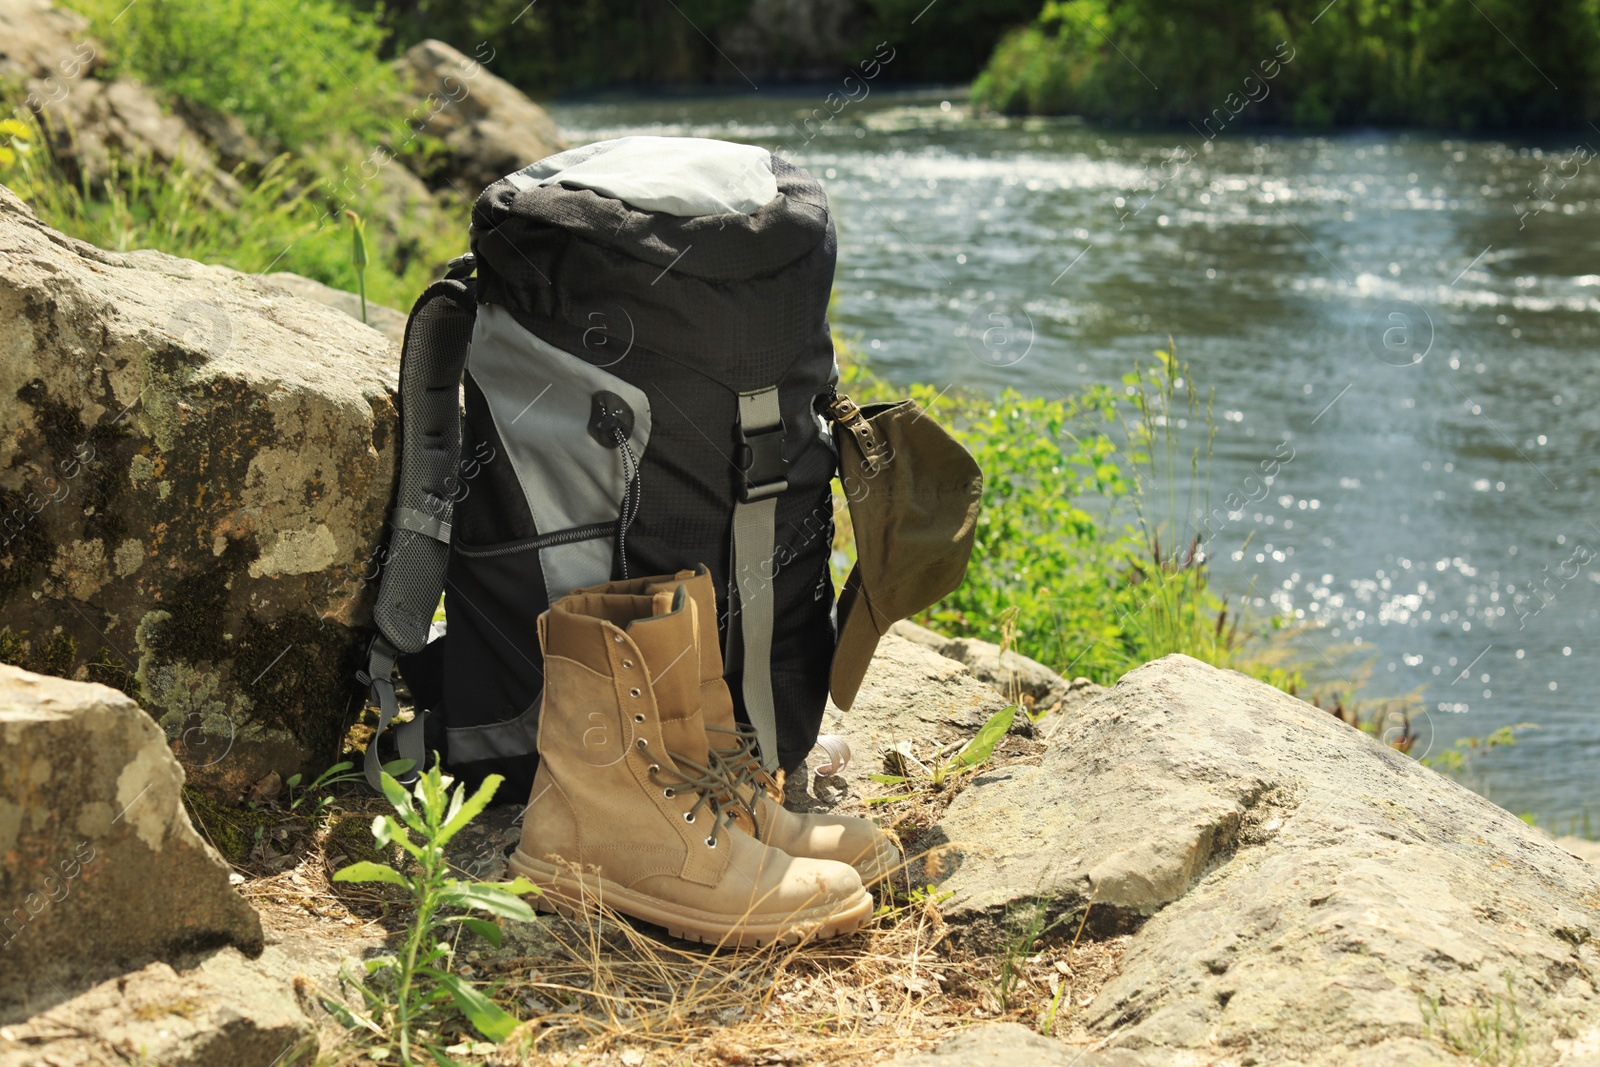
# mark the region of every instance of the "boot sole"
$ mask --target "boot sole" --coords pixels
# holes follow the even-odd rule
[[[578,918],[587,908],[586,902],[598,900],[615,911],[661,926],[673,937],[710,945],[745,948],[760,947],[774,943],[793,944],[806,939],[826,939],[853,932],[867,924],[873,915],[873,898],[865,889],[842,905],[804,909],[782,920],[749,920],[685,908],[642,895],[592,873],[579,878],[568,870],[529,857],[517,849],[509,859],[509,870],[532,881],[543,892],[532,901],[537,910],[558,913],[567,918]]]

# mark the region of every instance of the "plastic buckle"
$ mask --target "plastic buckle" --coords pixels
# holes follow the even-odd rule
[[[451,259],[447,264],[445,277],[452,279],[465,278],[474,273],[476,266],[476,258],[474,254],[469,252]]]
[[[785,426],[781,421],[777,426],[751,434],[740,428],[739,468],[744,476],[739,489],[739,497],[742,503],[750,503],[776,496],[788,490],[787,474],[788,462],[784,456]]]

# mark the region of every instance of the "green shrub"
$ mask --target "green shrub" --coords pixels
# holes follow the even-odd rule
[[[1282,687],[1299,683],[1294,670],[1255,661],[1244,653],[1251,633],[1209,588],[1202,543],[1184,532],[1192,515],[1203,513],[1212,426],[1208,399],[1194,386],[1191,371],[1169,352],[1158,352],[1156,364],[1125,376],[1120,393],[1107,386],[1091,386],[1063,399],[1024,396],[1010,389],[993,398],[917,385],[908,391],[973,454],[985,477],[983,504],[966,579],[960,588],[924,614],[923,622],[953,636],[972,636],[1007,645],[1064,673],[1106,682],[1151,659],[1177,651],[1220,666],[1237,666]],[[841,388],[862,400],[894,398],[897,392],[847,361]]]
[[[237,117],[251,134],[284,149],[299,150],[337,136],[368,140],[390,134],[395,128],[387,116],[402,115],[398,77],[378,53],[385,33],[372,15],[355,10],[342,0],[142,0],[130,5],[123,0],[67,0],[91,20],[93,31],[109,49],[114,72],[130,74],[193,105]]]
[[[1072,113],[1123,123],[1196,124],[1204,136],[1250,124],[1294,123],[1299,125],[1416,124],[1469,130],[1581,124],[1600,112],[1600,6],[1593,0],[1555,0],[1535,5],[1513,0],[1433,0],[1405,5],[1378,0],[1299,0],[1270,4],[1206,0],[1178,5],[1151,0],[1047,0],[1034,23],[1003,38],[973,88],[973,98],[984,106],[1015,113]]]
[[[976,458],[985,478],[984,497],[966,582],[927,615],[931,626],[958,635],[971,635],[998,642],[1006,611],[1015,611],[1015,647],[1024,654],[1065,670],[1107,680],[1126,668],[1118,599],[1125,584],[1120,563],[1135,548],[1132,539],[1115,531],[1112,508],[1125,501],[1132,487],[1113,458],[1115,448],[1103,433],[1082,433],[1095,419],[1108,417],[1114,400],[1108,387],[1094,388],[1063,402],[1006,391],[993,401],[962,397],[956,410],[938,412],[933,388],[917,385],[910,394],[926,407],[932,407]],[[1085,508],[1092,500],[1106,510],[1098,519]],[[1075,444],[1068,435],[1074,428],[1082,434]]]

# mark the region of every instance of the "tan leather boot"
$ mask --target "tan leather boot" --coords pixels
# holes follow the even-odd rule
[[[538,622],[545,663],[545,685],[538,740],[540,762],[524,821],[522,838],[509,866],[545,891],[537,902],[573,914],[591,900],[664,927],[673,935],[714,944],[753,945],[849,932],[871,919],[872,901],[854,870],[842,863],[795,857],[763,844],[733,824],[738,816],[722,774],[711,770],[700,709],[697,605],[684,589],[663,589],[651,595],[583,591],[560,599]]]
[[[894,842],[869,820],[853,816],[789,812],[776,797],[778,789],[755,755],[756,740],[752,731],[736,722],[731,693],[724,679],[718,632],[715,584],[704,565],[666,577],[649,577],[611,584],[603,588],[648,595],[683,587],[696,604],[699,629],[700,710],[709,741],[713,768],[722,770],[737,801],[739,825],[758,839],[793,856],[839,861],[854,867],[865,885],[872,886],[904,864],[903,856]]]

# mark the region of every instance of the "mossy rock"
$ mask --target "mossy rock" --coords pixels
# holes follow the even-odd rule
[[[0,190],[0,307],[6,308],[8,384],[0,392],[0,439],[13,445],[0,460],[0,630],[0,659],[34,671],[112,685],[134,696],[174,744],[189,785],[222,804],[239,798],[269,773],[314,775],[326,766],[360,697],[351,682],[370,634],[371,566],[393,490],[397,417],[393,395],[398,353],[393,342],[333,308],[293,299],[254,276],[170,258],[92,251],[48,228],[9,190]],[[259,824],[199,813],[231,859]],[[336,373],[326,366],[328,352],[338,352]]]

